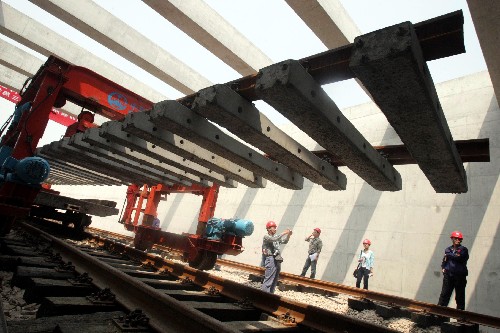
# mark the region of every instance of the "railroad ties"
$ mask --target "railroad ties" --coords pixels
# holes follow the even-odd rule
[[[3,321],[10,333],[33,332],[80,332],[84,326],[86,332],[216,332],[305,332],[330,331],[397,332],[392,329],[345,316],[306,304],[300,303],[200,271],[184,265],[133,249],[129,246],[98,237],[84,242],[70,242],[56,238],[61,231],[56,223],[38,224],[34,227],[26,222],[16,230],[0,240],[0,261],[3,271],[2,276],[9,277],[12,285],[25,290],[17,296],[12,296],[15,290],[11,290],[9,301],[24,306],[23,312],[9,308]],[[22,316],[24,320],[13,320],[17,313]],[[10,276],[5,271],[14,272]],[[45,228],[45,232],[37,228]]]
[[[135,183],[154,185],[159,184],[196,184],[208,186],[214,183],[227,188],[235,188],[239,183],[252,188],[265,188],[268,181],[290,190],[301,190],[304,185],[304,177],[330,191],[346,190],[347,176],[335,166],[319,158],[304,146],[281,130],[259,111],[252,101],[260,98],[281,113],[318,144],[374,188],[381,191],[399,191],[402,187],[401,176],[389,161],[379,153],[343,114],[320,85],[329,81],[324,75],[336,76],[327,70],[309,69],[307,61],[287,60],[262,69],[255,75],[224,85],[217,85],[200,90],[197,94],[176,101],[168,100],[154,104],[152,110],[128,114],[123,120],[106,122],[98,129],[94,128],[37,149],[37,154],[48,159],[52,167],[48,181],[57,184],[96,184],[111,185]],[[419,40],[419,29],[425,22],[415,26],[407,22],[359,36],[345,53],[346,47],[327,51],[328,57],[321,54],[309,57],[309,61],[351,54],[341,62],[345,64],[343,71],[360,80],[395,130],[435,190],[440,193],[467,193],[467,181],[463,164],[452,137],[426,63],[427,58],[433,59],[425,40]],[[449,48],[454,50],[439,56],[449,56],[460,52],[460,48]],[[449,43],[458,43],[457,38],[452,38]],[[324,64],[325,69],[336,64]],[[436,18],[436,23],[446,18]]]

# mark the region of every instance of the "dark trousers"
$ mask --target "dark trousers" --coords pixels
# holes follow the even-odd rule
[[[276,261],[273,256],[266,256],[265,261],[265,270],[264,279],[261,288],[261,290],[272,293],[274,293],[276,287],[278,283],[279,274],[281,270],[281,262]]]
[[[311,273],[310,277],[313,279],[315,278],[316,270],[317,260],[313,261],[312,262],[309,256],[307,256],[307,258],[301,274],[301,276],[305,276],[308,269],[311,267]]]
[[[360,288],[361,283],[361,279],[363,279],[363,289],[369,290],[368,289],[368,282],[369,278],[370,270],[363,267],[360,267],[358,271],[358,273],[356,283],[356,287],[359,288]]]
[[[467,283],[466,276],[451,276],[444,272],[442,290],[439,299],[438,305],[444,306],[448,306],[452,292],[455,290],[455,297],[457,309],[461,310],[465,310],[465,288]]]

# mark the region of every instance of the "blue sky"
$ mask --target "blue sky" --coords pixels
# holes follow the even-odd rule
[[[486,66],[473,27],[465,0],[421,0],[417,1],[401,0],[341,0],[346,10],[358,26],[362,33],[366,33],[405,21],[416,23],[460,9],[464,11],[465,22],[464,26],[465,34],[466,53],[444,59],[436,60],[428,63],[433,78],[436,83],[484,70]],[[280,0],[206,0],[207,4],[212,7],[275,62],[290,58],[298,59],[324,51],[326,48],[284,1]],[[223,83],[238,78],[239,74],[203,48],[182,32],[138,0],[93,0],[180,59],[214,83]],[[134,76],[170,98],[175,99],[183,96],[179,92],[50,15],[26,0],[1,0],[32,17],[114,65]],[[347,107],[367,102],[368,98],[353,80],[322,86],[341,109]],[[256,106],[278,125],[286,123],[287,120],[262,102],[258,102]],[[64,130],[61,125],[51,123],[48,132],[52,133],[40,143],[43,144],[58,139]],[[13,105],[0,98],[1,115],[0,120],[3,124],[4,116]]]

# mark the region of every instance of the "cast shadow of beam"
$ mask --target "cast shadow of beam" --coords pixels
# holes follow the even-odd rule
[[[466,169],[469,185],[469,194],[457,194],[452,205],[447,219],[442,228],[442,233],[431,257],[414,299],[437,303],[441,289],[442,282],[441,263],[445,248],[450,245],[449,234],[454,230],[460,230],[464,232],[464,245],[470,249],[473,241],[475,241],[495,189],[500,172],[498,156],[493,156],[489,166],[493,172],[487,176],[488,180],[477,185],[471,182],[477,177],[469,177],[470,171],[473,167],[469,164]],[[485,295],[483,282],[492,282],[483,276],[493,273],[495,267],[500,267],[500,255],[493,249],[489,253],[480,273],[478,283],[479,287],[473,286],[471,298],[475,309],[480,302],[475,298],[477,294]],[[495,97],[493,96],[477,138],[485,138],[496,133],[497,137],[490,138],[490,147],[500,147],[498,132],[493,125],[491,129],[486,126],[488,121],[498,119],[498,106]],[[489,304],[484,304],[479,312],[483,313],[494,311],[489,314],[498,315],[500,309],[498,285],[491,291],[498,296]],[[469,203],[464,206],[462,196],[469,195]],[[497,303],[496,312],[489,305]],[[466,303],[466,309],[470,310],[472,305]],[[498,228],[494,237],[499,237]],[[450,301],[450,305],[454,305],[453,297]],[[476,205],[470,201],[477,199]],[[499,284],[497,279],[495,284]]]
[[[182,195],[176,194],[171,205],[169,207],[166,215],[161,222],[160,227],[163,230],[167,230],[170,225],[172,222],[173,217],[178,209],[182,199]]]
[[[348,270],[358,250],[353,250],[352,244],[355,244],[357,249],[360,245],[364,234],[378,205],[382,192],[374,189],[364,181],[362,186],[345,225],[342,230],[341,234],[324,271],[322,275],[322,280],[326,275],[328,280],[338,283],[343,283],[348,274]],[[395,135],[393,130],[389,124],[383,135],[382,142],[384,142]],[[322,243],[329,242],[325,238]],[[336,218],[332,216],[331,219]]]
[[[258,189],[250,187],[246,189],[241,201],[234,214],[235,219],[236,218],[243,218],[247,215],[249,210],[252,205],[252,203],[255,199],[256,196],[258,192]]]
[[[283,215],[279,224],[281,230],[288,229],[293,230],[296,225],[298,221],[305,204],[314,186],[312,182],[307,179],[304,179],[304,186],[302,190],[298,190],[294,191],[290,199],[286,209]],[[288,244],[283,244],[280,249],[284,252]],[[306,255],[304,253],[304,261]],[[298,237],[301,238],[301,236]]]

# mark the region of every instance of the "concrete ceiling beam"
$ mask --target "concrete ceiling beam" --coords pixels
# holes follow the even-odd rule
[[[23,50],[4,40],[0,39],[0,64],[10,68],[15,71],[27,77],[33,76],[39,69],[43,65],[45,61],[38,58]],[[21,87],[16,88],[20,89]]]
[[[54,55],[70,63],[87,68],[115,82],[143,97],[154,102],[167,99],[168,98],[130,75],[127,74],[66,38],[57,33],[3,2],[0,2],[0,12],[2,12],[2,20],[0,20],[0,32],[10,38],[20,43],[45,56]]]
[[[16,92],[20,90],[28,78],[28,77],[12,69],[10,66],[8,67],[2,62],[0,62],[0,84],[7,88],[8,88]]]
[[[500,60],[498,56],[498,47],[500,39],[500,24],[497,23],[500,21],[500,2],[493,0],[485,0],[481,1],[475,0],[467,0],[468,5],[473,22],[474,27],[481,47],[493,85],[497,101],[500,101]]]
[[[142,1],[189,36],[243,76],[254,74],[259,68],[271,64],[272,60],[269,58],[259,49],[215,11],[202,0],[144,0]]]
[[[352,43],[355,37],[359,36],[361,32],[342,5],[339,0],[310,0],[306,1],[300,0],[285,0],[286,2],[304,22],[323,43],[328,49],[332,49]]]
[[[191,94],[198,90],[211,85],[210,81],[149,39],[106,10],[90,0],[80,0],[76,2],[71,2],[63,0],[30,0],[30,1],[111,50],[158,78],[184,94]],[[94,13],[90,16],[86,13]]]

